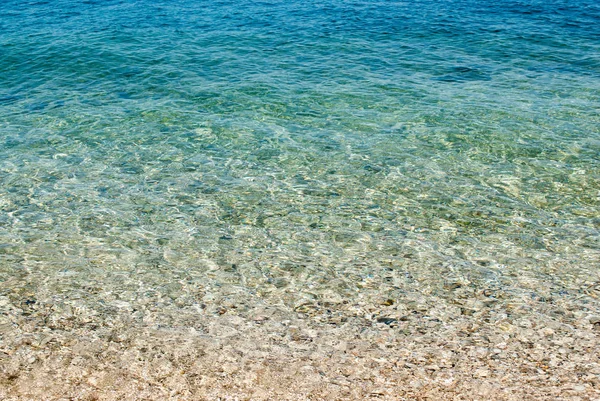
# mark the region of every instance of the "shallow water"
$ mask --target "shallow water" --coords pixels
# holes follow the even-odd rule
[[[233,298],[242,316],[259,305],[277,305],[291,313],[331,320],[339,305],[360,302],[432,308],[460,297],[456,291],[482,295],[501,310],[515,301],[550,317],[544,302],[566,303],[587,313],[597,313],[600,249],[600,7],[596,1],[469,1],[363,2],[329,1],[199,2],[141,1],[32,2],[6,1],[0,5],[0,286],[5,305],[75,307],[104,323],[122,309],[142,314],[129,327],[166,327],[177,331],[195,327],[191,315],[207,309],[217,314]],[[141,312],[149,303],[157,307],[152,319]]]

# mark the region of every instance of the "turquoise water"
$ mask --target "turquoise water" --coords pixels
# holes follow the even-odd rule
[[[596,1],[342,1],[199,1],[67,1],[35,2],[3,1],[0,10],[0,290],[14,305],[73,304],[103,316],[115,313],[105,305],[129,305],[135,310],[159,299],[161,312],[152,323],[174,328],[186,325],[177,317],[199,305],[224,305],[234,292],[252,307],[257,303],[279,305],[294,313],[329,317],[342,302],[442,304],[456,297],[456,289],[485,294],[499,310],[526,299],[539,314],[549,313],[535,302],[551,299],[597,312],[600,246],[600,7]]]

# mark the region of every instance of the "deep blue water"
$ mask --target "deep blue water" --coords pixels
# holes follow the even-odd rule
[[[576,296],[579,285],[597,274],[600,257],[600,3],[593,0],[561,1],[247,1],[4,1],[0,5],[0,261],[4,281],[24,270],[31,275],[10,285],[33,285],[37,291],[56,291],[42,277],[72,271],[61,292],[78,292],[77,280],[101,280],[111,272],[163,272],[161,277],[145,276],[140,285],[156,288],[181,271],[204,274],[213,287],[234,281],[248,293],[263,292],[277,302],[311,291],[339,291],[347,298],[361,292],[363,279],[381,279],[383,265],[425,280],[436,291],[443,292],[442,281],[449,278],[498,287],[515,296],[538,291]],[[229,273],[209,273],[235,264],[240,282]],[[345,285],[328,288],[332,276]]]

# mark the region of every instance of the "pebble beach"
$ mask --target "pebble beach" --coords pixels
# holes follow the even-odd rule
[[[351,2],[341,1],[195,2],[138,0],[21,2],[10,0],[0,3],[0,400],[537,400],[600,400],[600,41],[600,6],[591,0],[489,2],[472,0]]]

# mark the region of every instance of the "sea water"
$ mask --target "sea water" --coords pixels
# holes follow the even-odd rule
[[[528,305],[541,316],[550,313],[540,305],[549,300],[589,312],[599,311],[600,253],[600,4],[595,0],[285,1],[6,1],[0,3],[0,292],[4,306],[37,313],[35,308],[78,308],[94,318],[99,331],[123,309],[142,314],[122,328],[159,327],[185,332],[196,323],[182,316],[233,314],[227,300],[236,299],[238,316],[247,317],[257,305],[276,306],[290,313],[328,322],[350,304],[407,305],[409,310],[449,304],[460,295],[484,297],[502,314],[515,304]],[[144,309],[158,304],[151,320]],[[3,332],[13,334],[16,326],[7,325]]]

